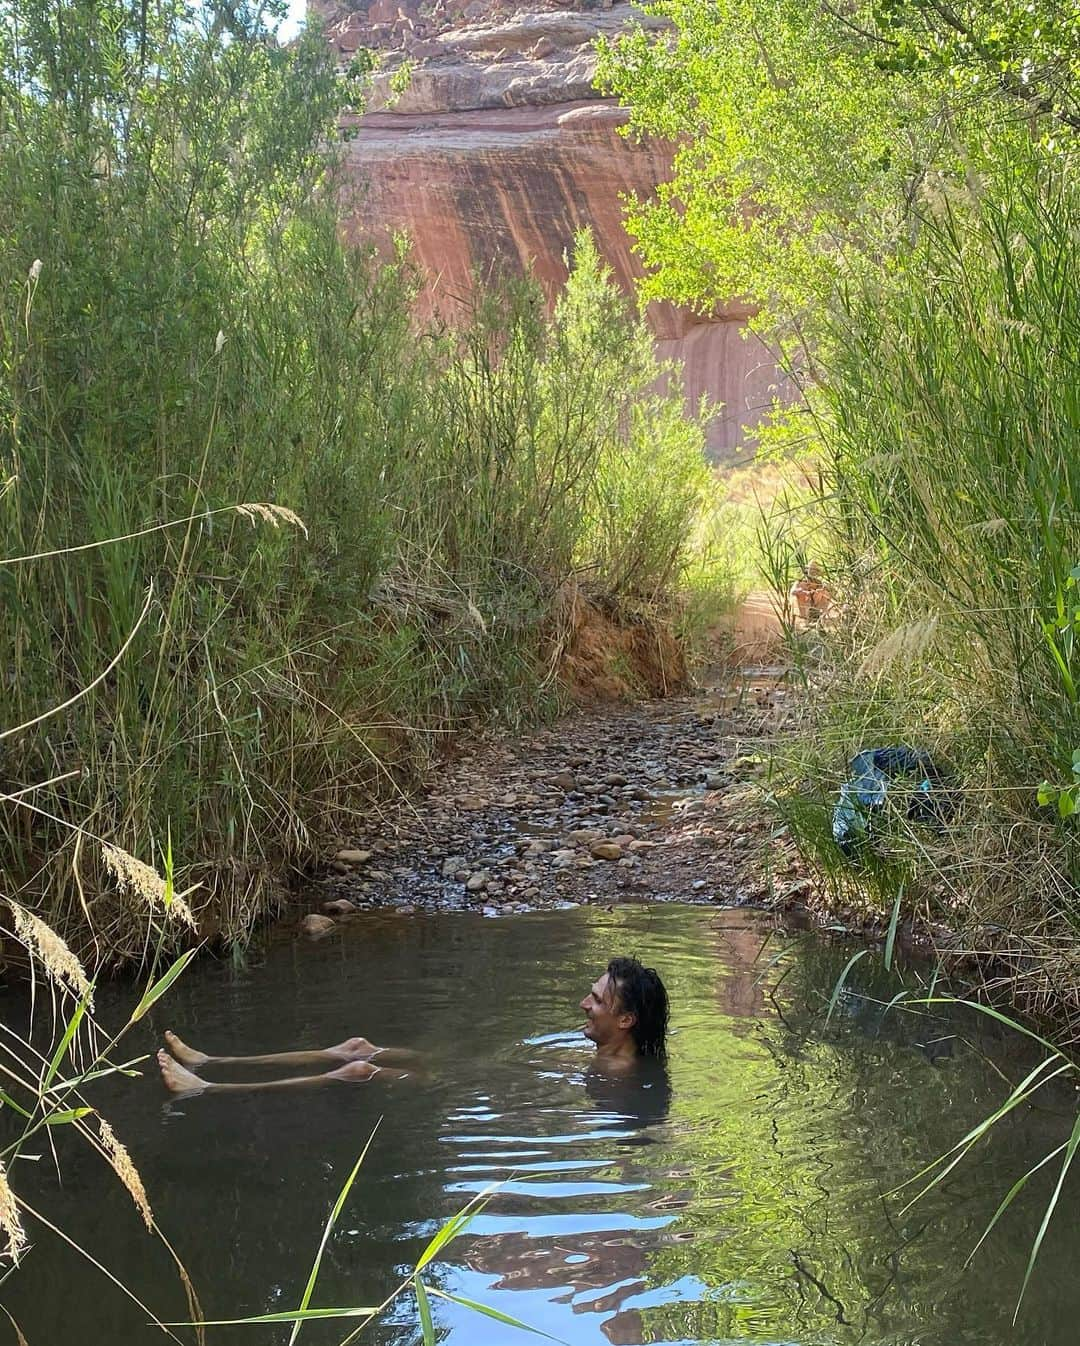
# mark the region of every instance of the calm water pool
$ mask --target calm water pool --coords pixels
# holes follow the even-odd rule
[[[189,1270],[208,1318],[286,1309],[297,1302],[329,1208],[378,1117],[384,1120],[326,1255],[314,1302],[326,1305],[373,1303],[391,1290],[441,1223],[492,1179],[509,1179],[477,1222],[431,1266],[431,1283],[494,1307],[577,1346],[641,1343],[759,1342],[785,1346],[1075,1345],[1080,1336],[1076,1186],[1066,1188],[1064,1217],[1052,1228],[1018,1329],[1010,1315],[1050,1178],[1005,1218],[966,1274],[960,1265],[1010,1182],[1069,1133],[1069,1094],[1016,1118],[932,1196],[905,1213],[883,1195],[964,1134],[1032,1063],[1024,1046],[979,1016],[949,1022],[888,1014],[872,998],[845,997],[827,1028],[823,1008],[850,951],[802,937],[780,958],[752,914],[698,908],[630,907],[609,911],[582,909],[491,921],[465,916],[387,916],[361,921],[316,946],[273,940],[242,969],[206,963],[191,972],[135,1046],[148,1051],[170,1025],[207,1051],[257,1052],[331,1044],[353,1033],[418,1050],[425,1065],[416,1079],[284,1094],[166,1099],[155,1079],[111,1082],[95,1097],[141,1168],[159,1221]],[[47,1158],[20,1171],[21,1185],[167,1319],[189,1316],[174,1270],[100,1160],[65,1144],[59,1181]],[[68,1342],[137,1346],[165,1339],[97,1273],[42,1232],[22,1271],[0,1291],[32,1346]],[[632,951],[661,968],[673,999],[670,1072],[631,1084],[594,1075],[576,1004],[610,953]],[[440,1302],[436,1322],[452,1346],[510,1346],[539,1338]],[[397,1346],[420,1341],[415,1301],[403,1299],[362,1340]],[[896,986],[866,957],[851,975],[858,991],[887,1002]],[[267,1327],[211,1329],[209,1342],[284,1342],[288,1330]],[[100,1018],[121,1023],[130,995],[114,987],[101,996]],[[313,1324],[300,1340],[340,1342],[347,1328]]]

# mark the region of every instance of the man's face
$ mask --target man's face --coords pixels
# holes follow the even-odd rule
[[[617,988],[606,971],[592,986],[579,1005],[586,1015],[586,1023],[583,1030],[585,1036],[599,1046],[604,1046],[626,1033],[634,1023],[634,1016],[623,1010]]]

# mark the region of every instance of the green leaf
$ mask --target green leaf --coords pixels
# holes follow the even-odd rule
[[[435,1346],[436,1338],[430,1303],[425,1286],[417,1275],[414,1281],[424,1346]]]
[[[1066,1149],[1068,1142],[1066,1141],[1043,1157],[1015,1182],[1003,1199],[964,1263],[966,1269],[1001,1217],[1032,1175],[1054,1159]]]
[[[845,966],[833,990],[828,1009],[825,1022],[827,1026],[843,992],[849,973],[855,964],[871,950],[864,948],[852,956]]]
[[[145,991],[142,998],[130,1017],[129,1023],[135,1023],[145,1015],[156,1001],[161,998],[183,972],[199,951],[196,947],[182,954],[162,976]]]
[[[87,1106],[83,1106],[51,1113],[44,1119],[47,1126],[58,1125],[71,1123],[92,1113],[94,1109]]]
[[[886,937],[884,953],[884,964],[887,971],[891,970],[893,950],[902,900],[904,893],[904,882],[900,881],[893,907]]]
[[[321,1319],[368,1317],[378,1312],[378,1306],[364,1306],[351,1308],[319,1308],[278,1312],[226,1320],[203,1320],[165,1323],[167,1327],[185,1327],[257,1325],[271,1323],[299,1323],[305,1321]]]
[[[1062,790],[1059,795],[1058,800],[1058,810],[1059,816],[1063,819],[1070,817],[1076,812],[1076,799],[1074,793],[1070,790]]]
[[[299,1308],[301,1314],[308,1309],[320,1268],[322,1259],[331,1233],[382,1121],[381,1116],[373,1127],[368,1139],[350,1173],[335,1202],[325,1226],[312,1266]],[[293,1346],[298,1336],[304,1319],[298,1317],[294,1322],[294,1327],[289,1339],[289,1346]]]
[[[1048,806],[1056,801],[1058,790],[1050,785],[1048,781],[1044,781],[1038,788],[1037,799],[1040,806]]]
[[[42,1086],[46,1090],[56,1075],[69,1050],[76,1033],[92,999],[93,993],[93,982],[81,998],[66,1026],[65,1030],[49,1064]]]
[[[1047,1204],[1040,1227],[1034,1240],[1013,1317],[1013,1324],[1015,1325],[1038,1255],[1062,1190],[1067,1174],[1080,1142],[1080,1113],[1078,1113],[1067,1145],[1056,1185],[1050,1199]]]
[[[431,1262],[441,1249],[466,1228],[499,1188],[504,1185],[501,1181],[490,1184],[480,1193],[475,1196],[463,1209],[448,1220],[433,1237],[420,1255],[415,1267],[417,1273]]]
[[[552,1341],[559,1342],[564,1346],[569,1346],[564,1340],[484,1304],[464,1297],[451,1294],[432,1286],[428,1291],[438,1297],[534,1335],[540,1336]]]
[[[4,1091],[0,1089],[0,1103],[12,1109],[28,1120],[32,1117],[32,1113],[24,1108],[19,1104],[8,1094]]]
[[[130,1063],[120,1066],[111,1066],[95,1069],[60,1080],[43,1090],[43,1095],[81,1087],[85,1084],[94,1080],[117,1074],[123,1075],[129,1078],[139,1078],[143,1075],[141,1071],[130,1068]],[[136,1063],[148,1059],[144,1057],[133,1058]]]
[[[1071,1065],[1056,1051],[1033,1069],[1012,1091],[1004,1103],[975,1126],[958,1142],[892,1191],[886,1194],[890,1196],[921,1179],[941,1165],[945,1164],[903,1209],[901,1213],[905,1212],[951,1172],[975,1144],[1003,1117],[1030,1097],[1051,1080],[1071,1069]],[[1044,1075],[1047,1068],[1056,1062],[1060,1062],[1056,1069]]]

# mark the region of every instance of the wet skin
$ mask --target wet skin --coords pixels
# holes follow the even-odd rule
[[[169,1030],[164,1035],[168,1050],[158,1050],[157,1059],[164,1085],[172,1093],[188,1095],[205,1092],[244,1092],[312,1087],[332,1082],[363,1083],[380,1074],[389,1079],[404,1077],[409,1073],[386,1065],[389,1059],[412,1058],[412,1053],[377,1046],[364,1037],[354,1037],[329,1048],[251,1056],[212,1056],[190,1046]],[[587,1018],[582,1032],[596,1047],[595,1066],[606,1071],[619,1072],[631,1069],[640,1056],[632,1034],[635,1016],[623,1008],[617,987],[606,971],[592,986],[579,1005]],[[331,1066],[321,1074],[297,1076],[257,1083],[227,1083],[206,1081],[195,1072],[208,1065],[218,1066],[307,1068]]]
[[[164,1085],[172,1093],[188,1095],[205,1092],[250,1092],[274,1089],[311,1087],[333,1082],[359,1083],[367,1081],[380,1074],[389,1079],[403,1078],[409,1073],[383,1064],[388,1059],[411,1058],[413,1054],[395,1049],[378,1047],[365,1038],[357,1037],[325,1049],[252,1056],[213,1056],[191,1047],[170,1031],[164,1034],[169,1051],[158,1050],[157,1059]],[[299,1076],[256,1083],[227,1083],[206,1081],[194,1072],[207,1065],[304,1067],[333,1066],[320,1074]],[[374,1057],[380,1057],[379,1064],[374,1064]]]
[[[584,1036],[596,1045],[596,1063],[608,1069],[626,1069],[638,1060],[639,1053],[632,1032],[636,1017],[623,1008],[617,987],[606,971],[592,986],[580,1003],[580,1007],[587,1017],[583,1030]]]

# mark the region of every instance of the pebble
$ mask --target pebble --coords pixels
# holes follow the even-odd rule
[[[790,841],[765,841],[776,820],[759,806],[748,809],[764,759],[759,749],[767,717],[743,697],[723,702],[686,698],[577,712],[557,727],[518,740],[492,732],[443,761],[420,810],[415,799],[387,808],[379,817],[381,833],[336,853],[327,867],[320,920],[362,908],[426,909],[436,907],[501,915],[579,903],[611,904],[690,897],[718,900],[761,889],[764,847],[770,845],[769,869],[782,879],[778,896],[794,898],[812,887]],[[381,859],[385,868],[367,868],[371,859]]]
[[[347,898],[340,898],[323,902],[320,909],[325,916],[342,916],[350,914],[356,910],[355,904]]]
[[[309,913],[300,920],[299,926],[302,933],[309,938],[319,938],[327,934],[334,929],[336,924],[334,920],[328,916],[314,913]]]

